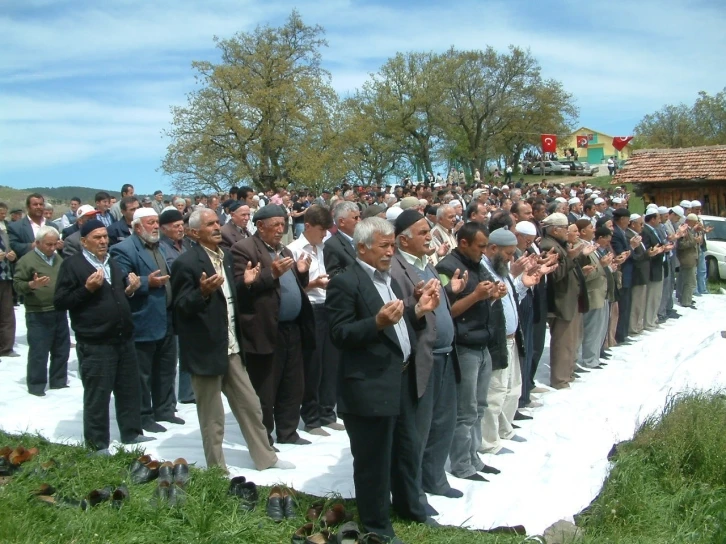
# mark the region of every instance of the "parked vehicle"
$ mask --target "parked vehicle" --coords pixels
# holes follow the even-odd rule
[[[712,280],[726,279],[726,218],[714,216],[702,215],[701,218],[705,226],[714,228],[711,232],[706,234],[706,261],[708,276]]]
[[[544,161],[543,163],[539,162],[533,163],[527,166],[527,173],[536,175],[541,173],[541,165],[544,164],[544,175],[548,175],[553,174],[561,175],[569,173],[569,167],[566,167],[561,163],[557,161]]]
[[[599,166],[591,165],[587,162],[582,162],[584,163],[581,163],[583,167],[583,171],[584,175],[593,176],[599,171]]]

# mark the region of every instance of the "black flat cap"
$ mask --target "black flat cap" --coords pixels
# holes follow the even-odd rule
[[[255,214],[253,220],[255,222],[275,217],[287,217],[287,212],[282,206],[273,204],[268,204],[258,210]]]
[[[421,213],[413,209],[407,209],[402,212],[398,217],[395,222],[395,236],[397,237],[402,232],[420,220],[426,218]]]

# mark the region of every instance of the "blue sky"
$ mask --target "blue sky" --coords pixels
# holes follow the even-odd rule
[[[331,72],[333,87],[342,94],[352,91],[396,51],[486,48],[487,44],[503,51],[511,44],[530,49],[540,63],[545,77],[559,79],[576,98],[582,125],[614,135],[628,135],[640,118],[667,103],[693,102],[701,89],[713,94],[725,87],[722,56],[726,46],[726,8],[721,1],[572,2],[568,0],[438,1],[388,0],[384,2],[329,0],[310,2],[223,0],[106,0],[3,0],[0,17],[0,184],[16,187],[77,185],[118,190],[123,183],[133,183],[139,192],[170,191],[170,181],[157,171],[168,142],[160,135],[170,121],[169,106],[185,103],[185,94],[195,88],[192,60],[218,59],[212,36],[231,37],[235,32],[251,30],[258,24],[280,25],[296,7],[306,23],[323,25],[330,46],[322,51],[325,67]]]

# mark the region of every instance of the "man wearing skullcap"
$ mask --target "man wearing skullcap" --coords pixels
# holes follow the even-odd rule
[[[221,228],[222,240],[221,246],[225,248],[229,249],[237,242],[252,235],[247,228],[251,218],[251,211],[249,206],[242,201],[237,201],[232,203],[229,207],[230,220]]]
[[[633,276],[634,260],[629,258],[633,249],[632,244],[637,245],[637,239],[629,238],[627,234],[631,214],[626,208],[620,208],[612,214],[613,231],[611,246],[616,257],[626,255],[625,259],[620,268],[621,286],[618,301],[618,319],[615,337],[617,344],[628,342],[630,314],[632,299]]]
[[[646,292],[646,304],[644,320],[644,328],[649,331],[655,330],[658,326],[658,311],[661,305],[664,276],[668,273],[665,267],[664,254],[666,250],[667,239],[662,239],[659,231],[660,217],[657,206],[653,207],[648,206],[644,216],[644,223],[642,234],[644,245],[648,253],[649,267],[649,274]]]
[[[684,234],[677,242],[677,254],[680,266],[679,277],[682,277],[682,289],[680,298],[680,302],[683,307],[695,309],[692,299],[694,291],[696,287],[696,272],[698,256],[698,247],[702,242],[702,235],[695,230],[698,223],[698,216],[689,212],[686,218],[686,223],[687,227]]]
[[[424,216],[415,210],[410,209],[401,213],[395,222],[396,251],[391,262],[391,275],[401,288],[404,299],[415,299],[418,291],[424,288],[424,284],[439,283],[441,303],[435,310],[426,314],[426,327],[416,332],[417,344],[415,361],[416,407],[416,426],[421,442],[417,462],[421,501],[426,505],[427,500],[424,492],[456,498],[464,495],[458,490],[451,488],[447,480],[444,469],[451,447],[456,419],[456,381],[460,374],[458,358],[454,349],[454,325],[446,292],[439,282],[439,277],[428,256],[434,253],[430,228]],[[449,285],[452,294],[457,295],[465,285],[461,272]]]
[[[674,226],[669,219],[669,209],[664,206],[659,206],[658,211],[660,218],[660,222],[657,228],[661,239],[672,245],[672,249],[664,251],[664,274],[663,289],[661,299],[661,303],[658,312],[658,318],[660,324],[668,319],[680,317],[673,307],[673,293],[675,286],[675,268],[674,264],[675,256],[675,245],[676,239]]]
[[[573,197],[568,200],[569,211],[568,216],[568,220],[569,224],[572,224],[582,217],[582,203],[579,198]]]
[[[628,333],[633,336],[641,334],[644,328],[644,321],[647,296],[647,285],[650,272],[649,253],[643,241],[642,234],[644,222],[641,214],[631,214],[626,235],[633,250],[628,258],[633,264],[632,273],[631,306]]]
[[[699,248],[698,262],[696,274],[697,284],[697,288],[695,296],[700,296],[709,293],[707,286],[707,270],[705,254],[707,250],[706,243],[706,237],[702,235],[702,242]],[[691,207],[690,212],[698,217],[698,224],[696,227],[697,232],[702,234],[710,232],[714,228],[705,226],[701,218],[701,202],[697,200],[690,201]]]
[[[56,311],[68,311],[76,340],[80,374],[84,389],[83,408],[84,440],[89,447],[99,451],[107,450],[110,443],[109,416],[109,403],[112,392],[115,400],[115,411],[122,442],[132,444],[153,439],[143,436],[140,413],[140,389],[138,383],[138,369],[133,341],[134,325],[128,298],[135,295],[140,286],[140,279],[133,272],[125,275],[114,259],[108,255],[108,239],[106,227],[98,219],[91,219],[80,228],[83,251],[64,260],[59,271],[53,302]]]
[[[554,251],[558,256],[557,267],[547,277],[547,293],[549,324],[551,333],[550,352],[550,385],[556,389],[569,388],[574,378],[575,363],[582,327],[582,316],[587,310],[587,296],[584,278],[575,260],[584,246],[571,247],[568,241],[567,232],[568,220],[564,214],[554,213],[545,218],[542,222],[545,234],[540,245],[542,252]]]
[[[259,398],[269,442],[273,443],[272,433],[275,429],[277,442],[301,445],[310,444],[309,440],[301,437],[297,431],[304,391],[303,350],[313,350],[315,346],[315,321],[312,306],[304,290],[308,286],[311,257],[303,254],[296,260],[290,250],[281,244],[286,225],[287,211],[281,206],[271,203],[258,210],[252,219],[257,229],[254,235],[236,242],[231,249],[234,263],[235,281],[239,285],[243,280],[248,264],[253,268],[260,266],[260,273],[248,287],[238,289],[240,305],[239,314],[243,348],[247,356],[247,368],[250,379]]]
[[[163,421],[178,424],[184,424],[184,420],[176,416],[176,398],[175,391],[177,356],[176,343],[174,339],[171,311],[172,307],[172,297],[169,279],[169,267],[164,247],[160,246],[159,217],[154,208],[140,208],[135,212],[132,223],[133,235],[110,249],[111,255],[118,263],[124,274],[133,273],[141,279],[141,286],[130,303],[135,329],[134,341],[139,368],[139,376],[141,391],[141,407],[142,427],[149,432],[165,432],[166,428],[159,423]]]

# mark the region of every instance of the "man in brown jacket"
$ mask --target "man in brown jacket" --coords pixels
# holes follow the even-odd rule
[[[258,210],[253,218],[258,231],[253,236],[236,242],[231,250],[234,261],[235,283],[240,284],[248,267],[260,266],[260,273],[250,286],[238,288],[239,316],[243,347],[247,357],[249,377],[261,402],[263,418],[271,445],[273,428],[275,429],[278,443],[311,444],[297,433],[304,387],[302,348],[313,349],[315,340],[313,308],[304,291],[309,279],[310,256],[302,255],[296,262],[290,250],[281,245],[287,214],[281,206],[270,204]]]
[[[573,379],[577,349],[582,327],[582,313],[586,311],[587,297],[581,270],[574,260],[584,248],[583,244],[572,249],[567,242],[568,219],[563,213],[552,213],[541,222],[545,233],[540,245],[542,252],[554,251],[558,256],[558,267],[549,274],[547,285],[547,295],[549,314],[549,325],[551,334],[550,349],[550,385],[557,389],[568,388]]]

